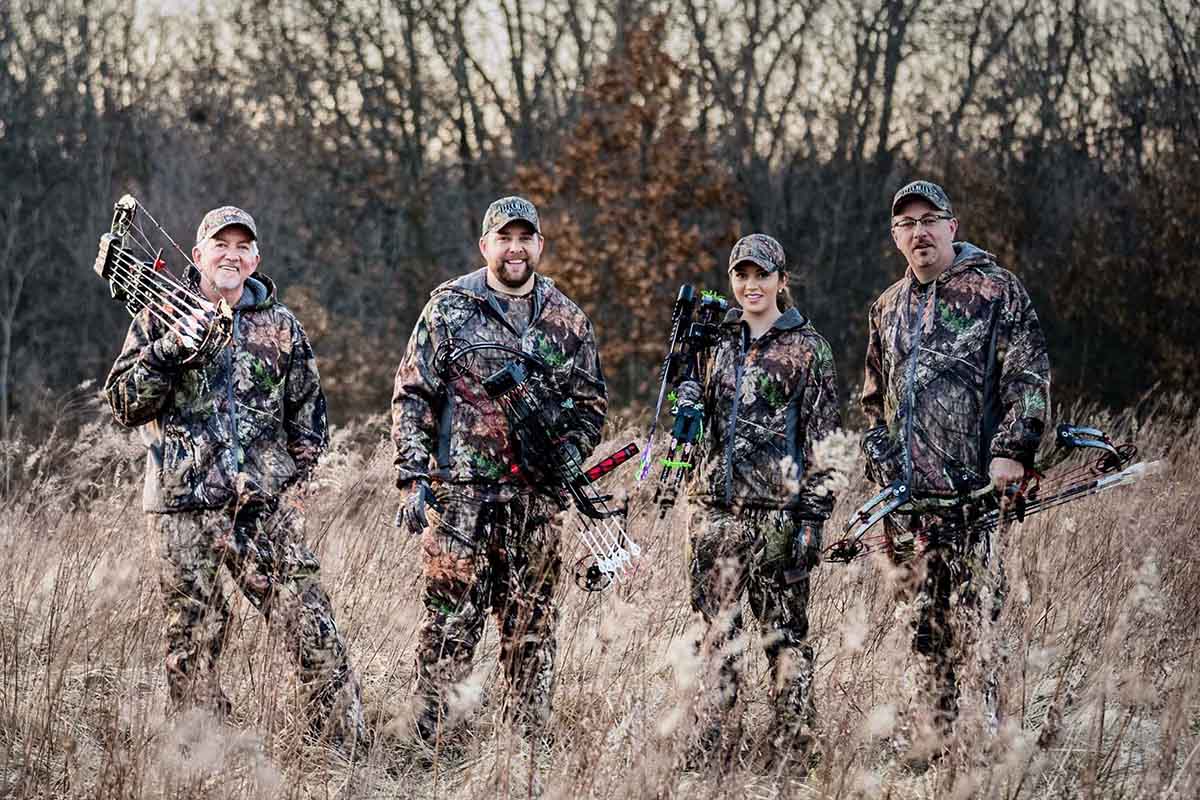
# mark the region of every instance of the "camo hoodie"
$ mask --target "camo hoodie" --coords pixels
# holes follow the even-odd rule
[[[1030,466],[1044,429],[1049,403],[1050,370],[1045,340],[1027,292],[1016,277],[996,263],[994,256],[967,242],[954,243],[956,256],[950,267],[930,284],[922,286],[911,272],[887,289],[871,307],[862,407],[871,427],[863,439],[870,476],[883,486],[902,476],[916,495],[949,495],[986,484],[991,457],[1008,457]]]
[[[207,364],[195,369],[172,369],[158,362],[148,345],[165,334],[165,327],[145,309],[132,322],[121,353],[106,380],[105,393],[117,421],[126,427],[140,427],[148,449],[143,501],[145,511],[161,513],[270,502],[286,487],[307,477],[327,443],[326,401],[322,392],[314,353],[298,320],[275,297],[275,286],[270,279],[258,273],[247,279],[243,296],[234,310],[232,343]]]
[[[459,373],[447,381],[434,363],[440,347],[450,339],[472,343],[495,342],[539,357],[553,368],[545,388],[561,408],[571,409],[571,421],[565,437],[585,458],[598,443],[607,408],[607,394],[591,324],[583,312],[544,276],[536,274],[530,326],[522,334],[510,325],[487,283],[486,267],[436,287],[420,316],[396,373],[392,403],[392,435],[399,486],[418,477],[453,483],[502,486],[511,493],[519,483],[510,470],[517,461],[505,414],[476,378]],[[472,355],[471,371],[486,378],[513,358],[493,350]]]
[[[836,372],[830,345],[795,308],[790,308],[757,340],[751,340],[748,326],[741,322],[741,309],[731,309],[722,326],[722,338],[712,358],[712,372],[704,390],[705,429],[693,491],[710,503],[724,507],[738,506],[794,510],[802,518],[823,522],[831,513],[835,497],[821,487],[828,474],[811,470],[813,446],[840,427]]]

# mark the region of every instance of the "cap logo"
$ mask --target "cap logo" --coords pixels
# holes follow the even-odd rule
[[[506,216],[514,216],[529,213],[528,205],[518,200],[511,200],[500,204],[497,209],[498,214]]]
[[[917,180],[909,183],[896,192],[892,200],[892,213],[895,214],[898,204],[905,198],[914,196],[922,197],[940,209],[947,212],[952,213],[950,199],[943,189],[938,185],[932,182],[924,180]]]
[[[483,231],[485,235],[497,229],[514,220],[518,219],[527,221],[537,230],[540,226],[537,209],[533,204],[524,198],[517,196],[509,196],[494,201],[485,212],[483,224]]]

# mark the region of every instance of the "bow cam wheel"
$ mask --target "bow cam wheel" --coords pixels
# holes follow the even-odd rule
[[[588,592],[599,592],[609,587],[613,581],[613,575],[600,569],[594,555],[587,555],[577,561],[574,568],[574,579],[577,586],[581,589]]]

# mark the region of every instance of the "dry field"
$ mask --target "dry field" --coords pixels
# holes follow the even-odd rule
[[[0,797],[356,798],[583,797],[1027,797],[1200,797],[1200,672],[1197,668],[1200,602],[1200,420],[1166,407],[1141,420],[1090,418],[1140,445],[1143,458],[1165,458],[1166,471],[1135,486],[1067,505],[1009,529],[1002,542],[1011,592],[997,630],[1005,714],[998,734],[986,735],[971,692],[947,755],[923,773],[906,768],[896,755],[894,740],[921,746],[922,714],[913,704],[906,608],[894,602],[891,570],[879,560],[820,567],[811,605],[823,758],[807,778],[765,771],[760,747],[770,709],[757,633],[746,637],[748,683],[742,699],[743,740],[734,762],[713,771],[687,771],[682,764],[699,669],[690,644],[701,628],[687,601],[684,554],[686,508],[657,525],[629,465],[608,480],[631,499],[633,531],[645,550],[637,576],[618,590],[590,596],[564,581],[553,747],[533,752],[496,719],[496,634],[487,632],[476,670],[455,705],[469,725],[452,751],[420,759],[408,737],[405,711],[421,607],[416,541],[390,526],[395,500],[383,419],[340,431],[319,473],[320,493],[310,506],[309,537],[322,557],[324,578],[363,681],[378,746],[354,765],[300,740],[291,671],[275,635],[240,597],[223,663],[225,688],[234,701],[234,716],[224,724],[199,713],[167,715],[155,550],[139,509],[142,450],[137,438],[106,423],[89,397],[64,411],[95,418],[73,439],[7,445],[0,530]],[[841,455],[849,478],[831,529],[869,494],[852,447]],[[610,451],[639,434],[629,426],[601,446]]]

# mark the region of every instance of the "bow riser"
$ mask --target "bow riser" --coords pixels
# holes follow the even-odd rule
[[[170,272],[162,258],[162,249],[151,249],[146,233],[137,225],[138,202],[130,195],[124,195],[115,205],[109,232],[101,235],[92,270],[108,283],[112,297],[125,305],[129,314],[135,317],[144,310],[179,337],[192,354],[180,362],[181,366],[206,361],[229,344],[232,338],[232,311],[224,299],[215,305]],[[150,258],[149,262],[138,259],[127,244],[131,242],[139,246]],[[168,235],[159,228],[161,234],[174,244]]]
[[[588,469],[564,453],[563,442],[573,425],[574,406],[569,400],[562,403],[550,402],[536,389],[552,379],[553,369],[542,359],[506,345],[486,342],[463,344],[452,339],[442,342],[435,357],[436,369],[445,381],[465,379],[468,385],[479,385],[506,417],[516,462],[509,467],[509,474],[553,498],[564,510],[572,504],[579,513],[574,531],[590,553],[575,565],[576,584],[586,591],[599,591],[620,581],[642,550],[629,536],[625,528],[626,508],[609,506],[612,496],[598,493],[594,483],[636,455],[638,445],[631,443]],[[479,357],[491,374],[481,375],[471,364],[471,356]],[[495,355],[503,354],[508,360],[495,370]]]
[[[1019,523],[1039,513],[1052,509],[1123,486],[1127,486],[1164,469],[1164,461],[1135,463],[1114,474],[1108,475],[1034,499],[1027,499],[1023,507],[1018,508],[1015,502],[1010,504],[1002,515],[1000,509],[994,508],[977,515],[966,514],[967,520],[946,520],[907,532],[904,541],[909,544],[907,548],[899,546],[884,532],[854,539],[847,537],[831,545],[825,552],[824,559],[833,563],[844,563],[879,552],[908,557],[921,553],[930,546],[957,542],[966,537],[994,531],[1003,523]]]
[[[720,334],[720,323],[728,310],[728,302],[716,293],[705,291],[698,292],[690,285],[684,284],[680,289],[672,314],[671,335],[662,369],[659,392],[647,441],[643,453],[639,480],[646,479],[650,470],[654,437],[668,386],[686,381],[701,381],[707,370],[707,359]],[[659,508],[659,519],[663,518],[674,502],[685,473],[693,467],[695,445],[703,434],[702,411],[698,406],[678,406],[671,411],[675,417],[666,457],[662,459],[654,500]]]
[[[1059,477],[1045,480],[1039,470],[1027,470],[1025,478],[1006,492],[1008,502],[1002,511],[998,497],[987,484],[958,497],[912,499],[909,487],[900,479],[869,500],[851,516],[845,527],[846,535],[825,549],[824,559],[836,563],[845,563],[881,549],[896,553],[896,545],[886,534],[866,535],[880,521],[893,513],[933,514],[946,521],[907,534],[903,554],[908,556],[918,540],[924,543],[955,540],[976,531],[992,530],[1004,521],[1020,522],[1039,511],[1133,482],[1156,471],[1160,462],[1146,462],[1130,465],[1138,450],[1131,442],[1117,446],[1099,429],[1063,423],[1056,429],[1056,441],[1064,450],[1099,449],[1105,454],[1093,463],[1059,472]]]

